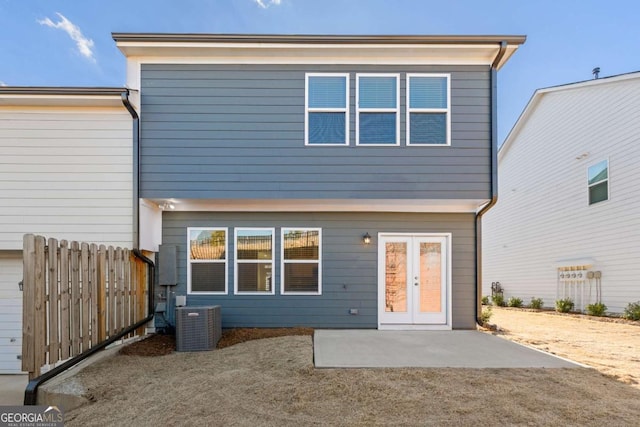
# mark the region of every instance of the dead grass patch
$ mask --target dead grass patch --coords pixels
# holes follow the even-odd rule
[[[215,351],[188,353],[174,353],[161,357],[116,356],[85,368],[77,377],[94,399],[94,403],[67,413],[68,426],[115,425],[153,426],[157,425],[272,426],[355,425],[359,426],[476,425],[636,425],[640,407],[640,391],[605,376],[592,369],[314,369],[312,339],[308,336],[287,336],[250,341]]]
[[[606,318],[575,314],[565,314],[548,311],[533,312],[524,310],[494,307],[491,323],[498,328],[497,334],[509,339],[591,366],[603,373],[640,389],[640,358],[638,349],[640,349],[640,322],[616,318]]]

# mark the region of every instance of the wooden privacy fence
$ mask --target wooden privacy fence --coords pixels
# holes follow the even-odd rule
[[[147,311],[147,265],[136,257],[127,249],[108,246],[51,239],[46,241],[45,237],[29,234],[24,236],[23,255],[23,332],[22,371],[28,371],[30,379],[39,376],[44,365],[52,365],[80,354],[144,319]],[[139,327],[131,336],[144,333],[144,327]]]

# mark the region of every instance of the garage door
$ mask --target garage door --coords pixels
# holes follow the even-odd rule
[[[18,287],[18,283],[22,278],[22,260],[20,252],[6,252],[0,251],[0,373],[21,373],[21,361],[18,357],[21,355],[22,337],[22,294]]]

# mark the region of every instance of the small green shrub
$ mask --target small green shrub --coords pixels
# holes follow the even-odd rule
[[[492,304],[496,306],[504,307],[505,305],[504,296],[500,294],[496,294],[492,296]]]
[[[532,297],[530,302],[529,307],[533,309],[542,309],[543,305],[543,300],[542,298],[538,298]]]
[[[482,305],[489,305],[490,301],[490,297],[488,296],[482,296],[481,301]]]
[[[489,305],[489,307],[483,308],[481,314],[480,319],[482,323],[482,325],[486,325],[489,321],[493,314],[492,309]]]
[[[565,298],[563,299],[557,300],[555,304],[556,308],[556,311],[564,313],[567,313],[573,310],[574,306],[574,302],[569,298]]]
[[[638,301],[633,303],[629,303],[627,307],[624,310],[623,314],[623,318],[630,320],[640,320],[640,301]]]
[[[523,303],[523,301],[521,298],[515,297],[510,297],[508,301],[508,306],[510,307],[514,307],[519,308],[517,307],[522,307]]]
[[[589,315],[594,316],[604,316],[606,312],[607,308],[607,307],[604,303],[598,302],[600,303],[589,304],[586,306],[586,310]]]

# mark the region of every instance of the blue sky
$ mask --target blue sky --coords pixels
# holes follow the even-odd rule
[[[601,67],[601,77],[640,70],[640,3],[636,0],[388,0],[82,0],[0,0],[0,85],[23,86],[123,86],[125,79],[125,61],[111,38],[111,32],[186,32],[276,34],[524,34],[529,39],[499,73],[499,142],[504,139],[536,88],[590,79],[592,68]]]

